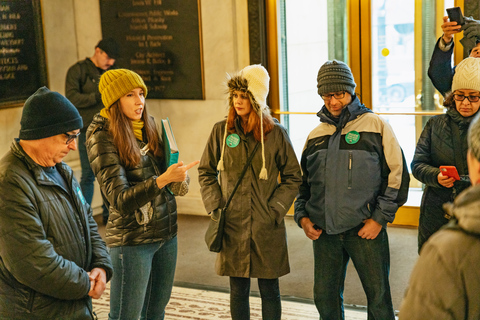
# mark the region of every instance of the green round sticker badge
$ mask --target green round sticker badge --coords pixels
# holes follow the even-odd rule
[[[236,134],[231,134],[227,137],[226,142],[227,146],[231,148],[238,146],[240,139],[238,135]]]
[[[348,144],[354,144],[358,142],[360,138],[360,134],[356,131],[350,131],[345,135],[345,139]]]

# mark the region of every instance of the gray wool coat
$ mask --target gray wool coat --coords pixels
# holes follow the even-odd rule
[[[301,182],[301,174],[299,164],[286,131],[282,126],[276,123],[273,129],[267,136],[265,142],[265,158],[268,175],[268,180],[262,180],[258,178],[262,165],[262,149],[260,144],[257,150],[251,164],[234,196],[226,213],[225,233],[221,252],[218,253],[216,263],[216,273],[223,276],[274,279],[289,273],[289,266],[284,218],[298,192],[298,188]],[[250,153],[257,143],[252,134],[244,135],[240,125],[236,124],[236,133],[240,139],[238,145],[225,145],[224,158],[224,170],[217,172],[217,166],[221,155],[226,119],[215,124],[201,159],[198,170],[202,197],[206,210],[210,213],[218,208],[222,208],[235,185]]]

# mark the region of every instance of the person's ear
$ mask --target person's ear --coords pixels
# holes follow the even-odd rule
[[[468,150],[467,155],[467,161],[469,176],[471,181],[473,185],[480,183],[480,162],[473,154],[470,150]]]

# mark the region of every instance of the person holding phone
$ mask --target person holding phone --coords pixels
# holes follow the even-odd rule
[[[480,22],[470,17],[463,17],[461,11],[456,10],[454,15],[449,20],[449,16],[444,16],[442,27],[443,35],[437,41],[430,63],[428,71],[428,75],[436,89],[444,96],[448,93],[451,89],[455,67],[452,67],[452,59],[454,44],[453,38],[455,34],[464,31],[464,36],[461,41],[464,46],[469,52],[469,57],[480,58]],[[459,22],[463,19],[464,24],[460,25],[457,21],[451,21],[458,18]]]
[[[187,170],[197,164],[198,160],[186,166],[182,162],[166,167],[163,145],[153,117],[149,116],[146,104],[147,88],[141,77],[135,72],[125,69],[116,69],[105,72],[100,79],[99,87],[104,107],[94,118],[87,131],[87,150],[92,169],[98,180],[103,197],[109,207],[110,215],[106,228],[106,240],[112,260],[114,269],[111,287],[109,320],[153,319],[160,320],[164,319],[165,311],[172,290],[176,265],[177,249],[177,210],[175,197],[168,187],[173,183],[182,183],[186,179]]]
[[[467,150],[467,133],[469,125],[480,106],[480,59],[470,57],[465,59],[457,66],[452,85],[452,92],[446,95],[444,105],[447,109],[447,113],[430,118],[426,124],[417,144],[411,167],[414,177],[426,185],[423,195],[420,210],[420,217],[418,231],[418,253],[429,237],[449,221],[450,217],[443,209],[444,203],[453,201],[456,196],[470,185],[466,160]],[[440,166],[455,166],[461,178],[459,181],[440,170]]]
[[[250,65],[227,79],[228,95],[228,113],[227,118],[215,124],[210,135],[198,168],[202,199],[207,212],[212,212],[223,207],[232,192],[249,157],[253,152],[253,158],[225,214],[225,228],[221,251],[217,255],[215,268],[218,275],[230,277],[230,311],[233,320],[250,319],[249,299],[251,278],[257,278],[262,302],[262,320],[281,320],[281,302],[279,284],[279,277],[290,273],[287,247],[286,230],[284,218],[290,208],[297,193],[301,180],[300,167],[286,131],[271,115],[267,102],[270,76],[262,65]]]

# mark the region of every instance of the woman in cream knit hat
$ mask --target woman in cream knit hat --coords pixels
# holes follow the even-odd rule
[[[175,197],[166,186],[186,180],[186,170],[199,163],[197,161],[186,166],[181,162],[166,168],[162,142],[153,119],[148,113],[145,101],[148,91],[141,77],[133,71],[122,69],[116,69],[105,72],[100,79],[99,88],[104,106],[100,113],[95,116],[87,131],[87,149],[92,169],[99,183],[105,203],[109,205],[109,218],[106,228],[106,241],[109,248],[114,268],[114,272],[112,280],[109,319],[164,319],[164,310],[169,300],[173,283],[176,263],[177,245],[176,203]]]
[[[281,307],[278,277],[289,273],[289,267],[284,218],[297,193],[301,178],[300,168],[286,131],[271,116],[266,101],[269,89],[269,75],[265,68],[259,65],[253,65],[245,68],[237,74],[229,77],[227,84],[229,105],[227,119],[215,124],[203,154],[199,168],[199,179],[203,201],[207,212],[211,213],[222,208],[230,195],[249,156],[258,145],[252,161],[226,212],[225,233],[221,249],[216,260],[216,274],[230,277],[230,304],[232,319],[249,319],[249,302],[250,278],[257,278],[262,300],[262,311],[263,319],[281,319]]]
[[[457,66],[452,85],[452,91],[445,96],[444,106],[448,109],[446,114],[434,116],[427,122],[419,139],[411,166],[413,175],[420,181],[426,185],[423,195],[420,211],[420,218],[418,230],[418,248],[419,252],[426,240],[450,220],[450,216],[443,211],[443,203],[452,202],[459,193],[471,185],[468,177],[467,160],[467,133],[470,123],[480,108],[480,59],[474,58],[466,58]],[[455,166],[460,176],[461,180],[456,180],[440,170],[440,166]]]

